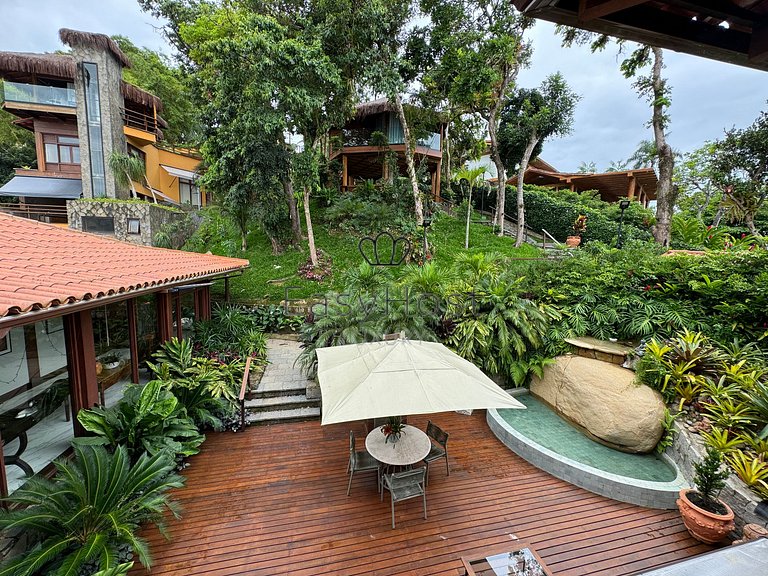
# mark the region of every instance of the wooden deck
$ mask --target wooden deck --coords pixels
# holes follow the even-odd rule
[[[260,575],[407,575],[460,574],[460,555],[475,555],[523,540],[532,545],[557,576],[617,575],[630,574],[711,550],[689,537],[676,511],[651,510],[603,498],[549,476],[511,453],[493,435],[485,422],[484,410],[469,417],[452,413],[433,415],[432,420],[451,433],[449,444],[451,475],[447,478],[441,462],[433,463],[428,491],[428,520],[422,519],[420,498],[396,504],[397,528],[391,529],[388,495],[379,501],[374,472],[356,473],[350,497],[346,497],[349,428],[353,428],[362,442],[363,430],[358,424],[321,427],[318,421],[250,428],[241,433],[210,434],[201,454],[191,459],[186,487],[175,494],[183,506],[182,519],[169,521],[170,543],[153,530],[147,532],[154,559],[151,575],[247,574]],[[424,428],[426,417],[410,417],[409,423]]]

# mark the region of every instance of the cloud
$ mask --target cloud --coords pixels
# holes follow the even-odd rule
[[[519,85],[527,87],[538,85],[547,75],[560,71],[573,90],[582,95],[575,114],[574,130],[570,136],[546,142],[541,156],[562,171],[575,170],[582,161],[595,161],[600,169],[607,167],[611,161],[625,159],[632,155],[640,141],[653,138],[647,125],[651,115],[650,104],[639,98],[632,86],[632,81],[624,78],[619,71],[620,58],[614,45],[593,55],[587,47],[563,48],[552,23],[538,21],[531,34],[534,50],[531,66],[519,73]],[[763,72],[665,50],[665,76],[672,88],[670,113],[669,142],[674,148],[685,152],[701,146],[704,141],[720,138],[724,129],[734,125],[742,127],[751,123],[766,106],[768,76]]]

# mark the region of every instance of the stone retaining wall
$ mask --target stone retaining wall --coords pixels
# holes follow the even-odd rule
[[[754,510],[760,499],[733,473],[720,495],[720,499],[727,503],[734,511],[737,531],[741,532],[745,524],[752,523],[762,525],[767,521],[755,514]],[[706,446],[697,434],[691,432],[678,422],[675,422],[675,428],[678,432],[674,437],[674,443],[664,452],[677,463],[678,467],[688,482],[692,485],[694,473],[693,464],[702,460],[706,452]]]

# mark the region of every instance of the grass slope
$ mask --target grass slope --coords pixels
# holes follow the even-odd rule
[[[268,237],[259,230],[249,234],[249,250],[230,255],[249,259],[251,266],[243,275],[230,280],[231,295],[235,301],[245,302],[267,301],[277,304],[283,301],[287,292],[290,299],[308,298],[333,290],[342,290],[344,272],[359,265],[364,260],[358,250],[359,237],[349,234],[330,231],[322,223],[322,210],[314,209],[313,220],[317,246],[332,258],[332,275],[320,282],[299,278],[297,269],[309,259],[306,243],[303,251],[290,249],[279,255],[273,255]],[[459,253],[464,252],[464,221],[441,213],[429,230],[429,240],[434,253],[434,261],[442,266],[449,267]],[[470,253],[483,252],[498,252],[511,257],[534,257],[542,255],[540,250],[527,244],[518,249],[514,249],[514,239],[497,237],[489,226],[481,224],[470,224]]]

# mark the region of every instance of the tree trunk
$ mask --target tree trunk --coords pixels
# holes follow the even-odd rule
[[[399,93],[396,93],[393,99],[403,131],[405,144],[405,157],[408,174],[411,184],[415,208],[415,213],[417,226],[422,226],[424,221],[424,212],[415,169],[410,131],[405,115],[401,97]]]
[[[290,174],[285,177],[284,178],[282,183],[289,208],[292,232],[292,239],[291,243],[293,247],[300,248],[302,238],[297,205],[293,190],[293,186]]]
[[[247,250],[247,232],[246,232],[241,229],[241,251],[244,251],[243,252]]]
[[[664,130],[665,126],[664,114],[665,88],[661,73],[663,66],[663,51],[659,48],[653,46],[654,62],[652,72],[652,78],[654,98],[652,124],[658,157],[659,181],[657,191],[656,224],[653,229],[655,241],[664,246],[669,246],[671,231],[671,221],[675,200],[675,196],[672,181],[674,166],[674,157],[672,149],[666,141]]]
[[[498,148],[497,130],[498,128],[498,117],[502,102],[498,100],[491,109],[487,120],[488,124],[489,138],[491,142],[491,157],[497,169],[497,180],[498,188],[496,202],[496,211],[494,225],[499,227],[498,236],[504,236],[505,208],[506,172]]]
[[[308,186],[304,186],[303,194],[304,198],[304,213],[307,229],[307,234],[311,261],[314,267],[317,267],[319,263],[316,249],[310,210],[310,195]]]
[[[515,247],[519,247],[523,244],[525,236],[525,217],[524,194],[524,176],[526,171],[533,151],[539,140],[534,131],[525,149],[518,171],[517,180],[517,227]]]
[[[712,226],[716,228],[720,225],[721,220],[725,212],[725,210],[721,205],[716,212],[714,217],[713,220]]]
[[[469,248],[469,237],[470,223],[472,207],[472,188],[470,184],[470,189],[469,194],[467,200],[466,227],[465,234],[465,244],[464,248],[467,249]]]
[[[450,187],[451,177],[451,156],[449,134],[450,121],[446,123],[442,141],[442,146],[444,153],[444,157],[442,169],[443,169],[443,176],[442,181],[446,183],[446,185]]]
[[[753,236],[759,237],[761,236],[757,230],[754,223],[753,216],[751,213],[747,212],[744,219],[747,227],[750,232]]]

